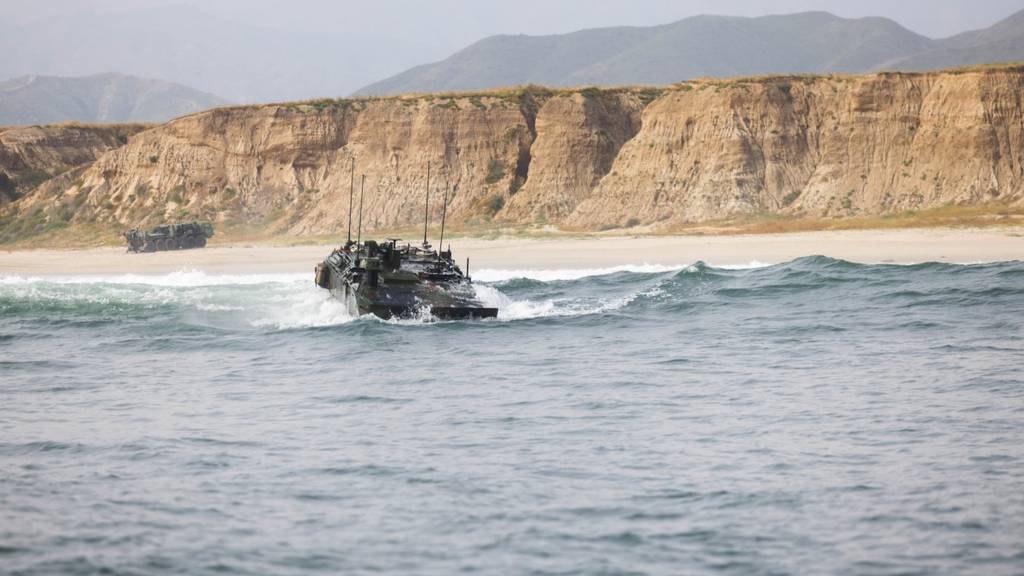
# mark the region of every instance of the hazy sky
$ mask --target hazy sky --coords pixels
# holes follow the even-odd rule
[[[184,82],[238,100],[340,95],[418,64],[439,60],[477,40],[493,34],[552,34],[603,26],[663,24],[698,14],[756,16],[823,9],[844,17],[885,16],[916,32],[935,38],[988,26],[1024,7],[1024,0],[634,0],[614,2],[593,0],[517,0],[513,2],[457,0],[0,0],[0,76],[31,74],[81,75],[102,72],[120,72]],[[278,75],[293,75],[295,91],[259,91],[258,73],[266,69]],[[217,74],[246,74],[256,86],[228,88],[217,82]],[[253,72],[225,70],[262,57],[264,65]],[[266,49],[279,51],[268,57]]]
[[[623,1],[575,0],[518,0],[514,2],[468,0],[214,0],[1,0],[0,11],[18,20],[88,9],[104,12],[169,4],[191,4],[205,11],[268,27],[284,27],[299,31],[344,33],[359,27],[360,35],[386,37],[392,35],[412,36],[429,45],[445,45],[453,49],[486,36],[499,33],[550,34],[600,26],[661,24],[699,14],[756,16],[814,10],[823,10],[847,17],[880,16],[891,18],[918,33],[933,37],[941,37],[989,25],[1024,7],[1024,0],[635,0]]]
[[[934,37],[948,36],[968,29],[985,27],[1024,7],[1024,0],[659,0],[602,1],[598,0],[518,0],[514,2],[498,2],[459,0],[438,0],[424,1],[398,0],[371,2],[304,0],[283,3],[271,0],[203,2],[208,10],[219,4],[226,14],[232,6],[249,5],[266,7],[251,15],[268,23],[284,23],[299,27],[316,27],[326,31],[344,20],[382,27],[395,26],[404,32],[422,36],[451,35],[457,46],[496,33],[549,34],[601,26],[661,24],[699,14],[758,16],[814,10],[825,10],[844,17],[886,16],[921,34]],[[311,18],[300,10],[276,11],[275,6],[304,6],[310,6],[313,13],[320,12],[330,15],[330,19]]]

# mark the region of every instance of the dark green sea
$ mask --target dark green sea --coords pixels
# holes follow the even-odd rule
[[[812,256],[779,265],[727,269],[699,263],[683,268],[640,266],[584,271],[479,270],[475,275],[484,299],[503,308],[497,320],[467,322],[385,321],[355,317],[304,274],[218,276],[189,270],[161,276],[0,277],[0,574],[698,574],[991,575],[1024,573],[1024,263],[865,265]]]

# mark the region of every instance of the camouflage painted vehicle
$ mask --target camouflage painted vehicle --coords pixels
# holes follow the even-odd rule
[[[359,243],[350,241],[344,246],[334,251],[315,268],[315,283],[322,288],[327,289],[337,298],[354,303],[360,314],[371,313],[385,319],[396,317],[415,317],[425,313],[443,319],[494,318],[499,309],[486,306],[478,299],[470,277],[453,262],[451,251],[435,251],[425,242],[422,247],[398,244],[398,239],[388,239],[383,245],[373,241]]]
[[[149,252],[198,248],[205,247],[208,238],[213,235],[213,226],[209,223],[194,221],[190,222],[170,224],[157,226],[148,231],[141,231],[136,228],[124,233],[128,246],[128,252]]]
[[[427,180],[424,211],[424,234],[421,246],[399,245],[399,239],[389,238],[386,242],[362,241],[362,225],[364,174],[360,184],[358,233],[356,241],[352,241],[352,223],[355,176],[355,162],[353,158],[351,171],[348,232],[347,242],[315,267],[315,285],[330,291],[333,296],[354,305],[360,314],[372,314],[385,319],[396,317],[415,317],[426,314],[443,319],[494,318],[499,313],[497,308],[487,306],[479,300],[468,273],[469,263],[467,258],[465,274],[453,261],[451,250],[442,251],[450,187],[446,181],[442,210],[441,233],[438,250],[433,250],[427,239],[429,217],[430,163],[427,164]]]

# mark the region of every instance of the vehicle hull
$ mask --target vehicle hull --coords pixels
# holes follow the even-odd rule
[[[206,247],[207,239],[213,235],[213,228],[211,224],[194,221],[186,223],[178,223],[158,226],[148,231],[133,229],[124,233],[129,252],[143,253],[201,248]]]
[[[352,303],[360,314],[373,314],[383,319],[400,318],[417,318],[427,315],[446,320],[478,319],[495,318],[499,309],[483,305],[478,299],[470,279],[464,277],[458,267],[431,252],[430,258],[417,251],[412,258],[407,253],[396,260],[391,268],[368,272],[363,266],[365,253],[357,250],[337,250],[316,267],[316,284],[330,291],[335,298]]]

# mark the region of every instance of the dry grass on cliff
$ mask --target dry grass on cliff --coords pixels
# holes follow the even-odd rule
[[[1004,62],[978,65],[972,65],[940,70],[915,71],[884,70],[871,74],[859,74],[837,73],[826,74],[800,73],[726,77],[700,77],[682,81],[665,88],[666,90],[681,91],[688,91],[706,88],[724,88],[766,84],[778,84],[797,83],[808,84],[825,80],[848,82],[875,77],[912,77],[931,76],[948,74],[957,75],[973,73],[1007,71],[1024,72],[1024,62]]]
[[[231,105],[212,108],[181,116],[175,120],[212,113],[255,109],[274,106],[290,110],[362,110],[370,103],[384,101],[396,101],[416,104],[423,102],[442,108],[461,107],[461,104],[487,109],[484,99],[517,105],[527,96],[542,99],[560,95],[581,94],[589,98],[622,94],[634,94],[647,103],[673,87],[652,85],[552,87],[530,84],[476,90],[435,92],[414,92],[382,96],[369,95],[346,98],[325,98],[257,104]]]
[[[1024,207],[1001,204],[990,204],[979,206],[948,206],[920,211],[914,211],[882,216],[851,217],[845,218],[797,218],[768,214],[745,219],[722,221],[685,226],[660,233],[671,234],[677,233],[717,235],[740,234],[766,234],[815,231],[925,228],[979,228],[1017,226],[1024,225]]]

